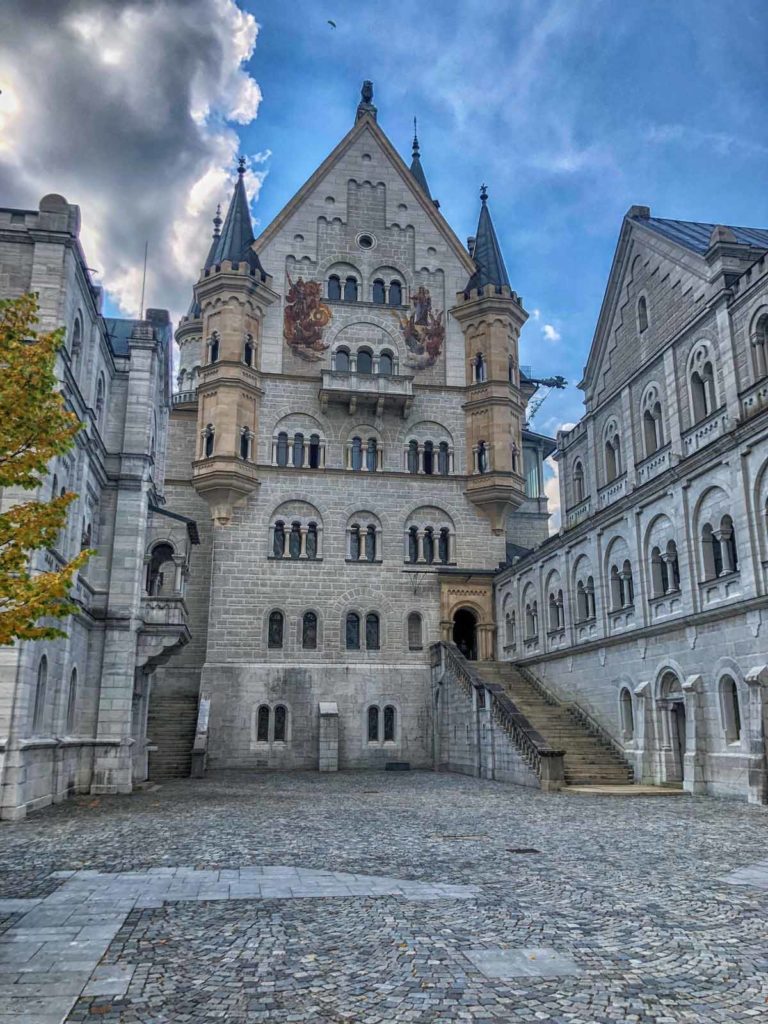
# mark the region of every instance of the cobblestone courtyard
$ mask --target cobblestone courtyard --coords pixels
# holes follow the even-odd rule
[[[454,776],[381,774],[221,776],[170,784],[125,798],[81,798],[0,829],[0,1019],[28,1024],[59,1021],[150,1022],[351,1022],[536,1021],[576,1024],[611,1022],[740,1022],[768,1020],[768,878],[765,809],[705,799],[551,795]]]

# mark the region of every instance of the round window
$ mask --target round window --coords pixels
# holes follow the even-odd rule
[[[369,234],[362,234],[358,236],[357,243],[361,249],[369,249],[373,248],[375,243],[373,237]]]

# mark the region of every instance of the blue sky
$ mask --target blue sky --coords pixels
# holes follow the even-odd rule
[[[418,115],[422,157],[432,192],[460,239],[475,231],[479,184],[488,182],[492,212],[512,282],[529,311],[539,310],[523,331],[521,359],[541,375],[561,373],[575,384],[585,363],[623,214],[633,203],[649,205],[656,216],[768,227],[768,195],[765,171],[768,158],[768,3],[744,0],[728,5],[708,0],[570,0],[566,2],[442,3],[369,5],[346,2],[275,4],[241,0],[240,6],[254,14],[261,27],[255,52],[247,67],[264,94],[257,119],[239,130],[244,152],[270,151],[264,183],[252,210],[261,224],[266,225],[351,126],[362,79],[373,79],[380,124],[404,156],[409,156],[412,118]],[[537,416],[536,429],[548,432],[581,415],[580,391],[552,394]]]

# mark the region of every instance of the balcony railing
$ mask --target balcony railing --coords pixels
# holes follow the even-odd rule
[[[197,392],[194,390],[187,390],[172,394],[172,404],[173,406],[191,403],[195,403],[197,400]]]
[[[626,472],[622,476],[612,481],[598,491],[598,500],[600,508],[604,508],[614,503],[626,494],[628,490]]]
[[[577,505],[566,511],[566,524],[568,529],[573,528],[588,517],[591,512],[591,498],[589,496]]]
[[[325,412],[329,403],[333,402],[346,405],[351,415],[360,407],[375,407],[375,414],[380,415],[387,409],[399,411],[403,417],[407,416],[413,401],[413,377],[402,375],[366,374],[323,369],[321,387],[319,393],[321,407]]]
[[[658,450],[636,466],[637,480],[638,486],[642,485],[655,478],[672,466],[672,455],[670,443],[666,446]]]
[[[768,408],[768,380],[763,379],[740,395],[741,414],[742,420],[747,420],[752,418],[764,410]]]
[[[683,451],[684,456],[691,455],[726,433],[728,429],[728,416],[726,410],[722,409],[715,412],[705,419],[696,424],[682,435]]]

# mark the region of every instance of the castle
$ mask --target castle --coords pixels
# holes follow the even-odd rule
[[[49,493],[71,488],[80,495],[56,549],[37,556],[42,567],[70,557],[82,545],[98,549],[78,579],[67,640],[20,644],[0,654],[1,815],[9,819],[75,792],[127,792],[144,780],[211,770],[438,767],[553,789],[567,782],[635,779],[764,802],[766,798],[764,728],[768,649],[761,629],[766,601],[768,457],[763,410],[768,394],[767,231],[659,220],[639,206],[627,213],[584,381],[587,415],[573,430],[552,440],[528,428],[525,409],[540,383],[519,365],[518,340],[528,314],[507,273],[483,187],[476,235],[462,245],[432,199],[416,139],[407,165],[380,128],[370,83],[365,82],[352,129],[256,240],[240,167],[226,217],[219,217],[187,314],[175,328],[180,360],[174,386],[169,316],[158,309],[135,321],[104,318],[78,241],[79,213],[60,196],[46,196],[37,211],[0,209],[0,295],[39,292],[43,327],[67,326],[58,372],[67,402],[86,425],[73,452],[50,467]],[[550,539],[542,462],[557,450],[564,526]]]

